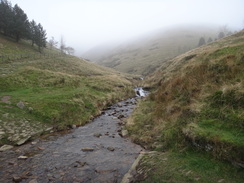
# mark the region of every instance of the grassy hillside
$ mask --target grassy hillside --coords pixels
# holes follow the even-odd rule
[[[145,76],[151,73],[157,69],[163,62],[167,60],[190,50],[197,47],[200,37],[205,37],[206,43],[210,36],[213,40],[217,38],[218,30],[217,28],[211,28],[202,26],[198,27],[197,26],[189,27],[179,26],[181,27],[174,27],[167,30],[162,30],[140,37],[135,40],[126,42],[126,43],[116,46],[112,50],[112,46],[100,47],[95,48],[84,54],[84,58],[87,58],[95,62],[104,66],[110,67],[123,72],[130,73],[140,74]]]
[[[244,31],[199,48],[192,50],[173,59],[163,63],[159,69],[148,77],[144,84],[145,86],[154,88],[152,92],[146,100],[142,101],[127,124],[131,137],[146,148],[161,151],[169,151],[165,154],[149,156],[144,161],[141,168],[148,172],[149,177],[146,182],[158,182],[155,180],[163,180],[169,182],[243,182],[244,178],[244,174],[243,170],[244,164],[244,56]],[[150,169],[150,164],[154,164],[156,168]]]
[[[51,51],[46,49],[40,57],[26,58],[22,58],[12,61],[0,61],[0,144],[9,143],[17,143],[23,139],[27,139],[31,137],[45,132],[46,131],[63,129],[73,125],[83,125],[95,116],[99,114],[102,109],[108,105],[124,98],[134,95],[132,88],[132,82],[133,78],[131,76],[122,74],[111,69],[102,67],[75,57],[69,56],[58,56],[50,58],[41,56]],[[0,57],[4,54],[22,54],[28,52],[28,54],[36,54],[36,50],[26,43],[15,43],[1,37]]]

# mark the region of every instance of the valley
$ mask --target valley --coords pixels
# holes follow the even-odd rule
[[[53,37],[48,42],[46,32],[40,23],[30,21],[25,13],[17,4],[13,8],[11,3],[5,0],[0,3],[0,91],[0,182],[46,183],[51,182],[119,182],[123,183],[148,182],[167,182],[234,183],[243,183],[244,177],[244,30],[235,31],[226,26],[182,25],[155,30],[129,40],[116,41],[112,44],[102,44],[93,48],[82,54],[75,53],[81,57],[74,56],[74,48],[66,45],[63,35],[58,43]],[[83,36],[80,32],[77,39]],[[10,19],[2,19],[3,15]],[[78,33],[73,29],[72,34]],[[127,35],[123,33],[121,39]]]

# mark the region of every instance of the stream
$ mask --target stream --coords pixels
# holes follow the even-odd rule
[[[120,182],[125,174],[126,174],[135,160],[143,149],[140,146],[133,143],[127,137],[122,137],[122,126],[125,120],[132,112],[137,102],[137,98],[127,99],[107,108],[101,115],[83,127],[76,128],[65,133],[55,133],[44,138],[40,138],[28,143],[0,153],[0,182],[3,183],[13,182],[28,183],[47,183],[51,182],[60,183],[85,183],[89,182],[96,183],[110,183]]]

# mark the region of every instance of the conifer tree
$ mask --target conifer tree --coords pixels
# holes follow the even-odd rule
[[[37,25],[36,23],[33,19],[30,23],[29,32],[29,38],[32,42],[32,46],[34,46],[35,42],[35,34],[37,27],[36,29]]]
[[[0,33],[4,33],[4,35],[15,38],[17,42],[21,39],[27,39],[32,41],[32,45],[33,47],[35,43],[38,47],[40,53],[45,46],[46,48],[46,31],[45,31],[40,23],[37,25],[35,21],[33,20],[29,23],[28,18],[24,11],[16,4],[13,8],[11,4],[11,3],[6,0],[0,0]]]
[[[219,32],[218,37],[218,39],[220,39],[224,37],[225,37],[225,33],[223,32]]]
[[[199,40],[198,46],[200,47],[201,46],[205,44],[206,44],[204,37],[201,37]]]
[[[213,41],[211,37],[210,36],[207,42],[210,43]]]
[[[17,42],[22,38],[28,38],[29,30],[29,23],[28,18],[27,16],[21,8],[16,4],[13,9],[14,15],[14,24],[13,28],[12,32],[13,30],[13,35],[14,35]]]
[[[6,0],[1,0],[0,5],[0,31],[3,31],[4,35],[9,36],[13,35],[12,34],[12,29],[14,24],[13,19],[14,21],[14,15],[11,3]]]
[[[35,31],[35,43],[38,47],[39,52],[41,52],[44,47],[46,47],[46,38],[47,40],[46,36],[46,32],[43,28],[41,24],[40,23],[36,26]]]

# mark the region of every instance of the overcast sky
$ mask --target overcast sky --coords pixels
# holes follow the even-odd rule
[[[66,45],[74,47],[76,51],[82,52],[92,47],[105,42],[120,40],[125,39],[168,26],[182,24],[211,24],[226,25],[240,31],[244,26],[244,0],[9,0],[13,5],[18,4],[25,12],[30,20],[34,19],[37,23],[41,23],[47,32],[49,39],[52,35],[58,42],[63,34]]]

